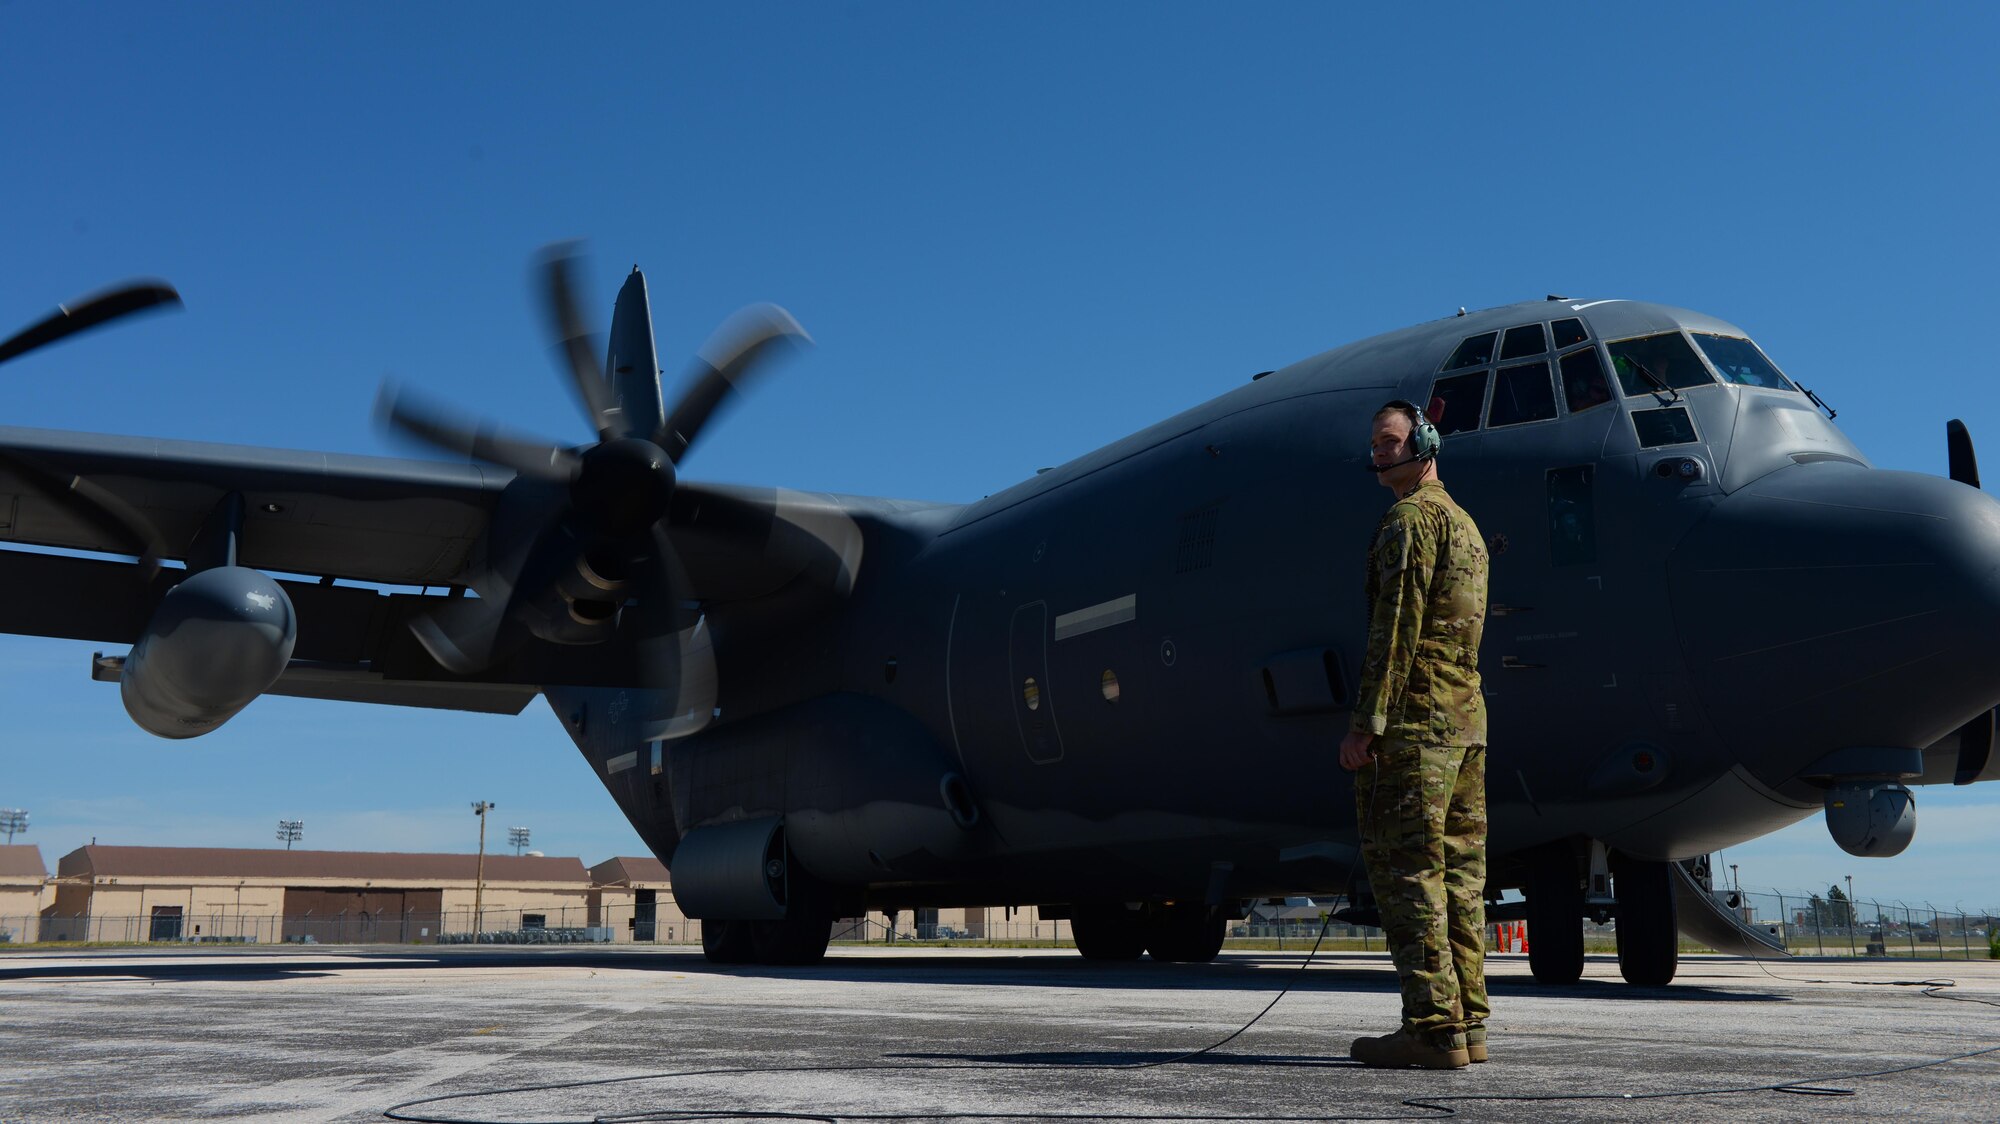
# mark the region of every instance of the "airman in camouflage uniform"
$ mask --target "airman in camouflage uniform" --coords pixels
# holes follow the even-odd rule
[[[1357,772],[1356,799],[1363,855],[1402,988],[1403,1022],[1395,1035],[1356,1040],[1352,1056],[1370,1065],[1454,1068],[1486,1059],[1485,1020],[1490,1012],[1483,973],[1486,814],[1485,785],[1486,716],[1477,661],[1486,608],[1489,560],[1478,528],[1436,479],[1434,430],[1425,456],[1415,406],[1393,402],[1375,416],[1373,446],[1375,470],[1398,497],[1376,529],[1368,563],[1369,636],[1350,733],[1341,745],[1341,763]]]

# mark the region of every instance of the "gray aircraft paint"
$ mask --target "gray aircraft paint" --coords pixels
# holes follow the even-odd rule
[[[1575,316],[1590,328],[1590,346],[1661,331],[1746,334],[1704,315],[1638,301],[1528,302],[1392,332],[1309,358],[983,500],[962,506],[682,484],[672,527],[716,639],[720,716],[701,734],[646,742],[655,703],[609,651],[571,647],[464,681],[425,666],[400,628],[430,597],[285,581],[300,618],[297,659],[339,682],[286,673],[296,693],[385,702],[504,707],[539,686],[592,768],[662,859],[695,827],[783,816],[802,865],[882,907],[1212,895],[1245,896],[1341,888],[1352,844],[1351,780],[1333,761],[1363,641],[1362,552],[1388,498],[1363,465],[1368,417],[1388,397],[1426,401],[1445,357],[1467,336]],[[1514,858],[1543,843],[1598,839],[1639,857],[1683,858],[1756,836],[1817,811],[1824,782],[1815,765],[1845,751],[1918,750],[1924,781],[1951,775],[1952,731],[2000,700],[1990,643],[2000,605],[1988,560],[2000,549],[2000,507],[1976,490],[1942,479],[1877,470],[1798,392],[1720,385],[1619,397],[1576,415],[1446,436],[1441,474],[1494,545],[1492,616],[1481,663],[1493,708],[1490,780],[1496,886],[1521,884]],[[240,490],[250,505],[240,561],[256,568],[407,585],[450,585],[527,483],[490,468],[0,428],[0,445],[113,490],[186,542],[223,493]],[[6,629],[130,643],[159,591],[127,591],[117,563],[9,553]],[[104,551],[88,527],[0,479],[8,539]],[[753,498],[772,514],[762,542],[791,544],[774,561],[700,524],[703,494]],[[1586,467],[1594,537],[1586,556],[1550,537],[1550,472]],[[1684,406],[1696,441],[1642,449],[1633,412]],[[979,815],[953,816],[939,785],[960,774]],[[1687,458],[1702,466],[1695,479],[1655,471]],[[45,605],[56,586],[74,613]]]

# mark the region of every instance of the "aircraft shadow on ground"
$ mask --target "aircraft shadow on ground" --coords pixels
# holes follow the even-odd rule
[[[1236,991],[1272,993],[1285,988],[1302,993],[1395,992],[1398,986],[1391,966],[1318,966],[1299,972],[1295,958],[1232,957],[1210,964],[1178,965],[1149,962],[1091,962],[1078,957],[910,955],[832,958],[813,967],[723,966],[710,965],[698,951],[468,948],[444,950],[356,949],[326,954],[222,952],[199,955],[176,951],[63,956],[16,968],[0,957],[0,981],[38,979],[134,979],[193,982],[253,982],[322,977],[337,973],[516,968],[583,968],[644,972],[692,973],[809,981],[1132,990]],[[1499,996],[1600,1001],[1791,1002],[1789,995],[1686,983],[1660,988],[1639,988],[1615,980],[1587,979],[1565,986],[1548,986],[1517,975],[1490,977],[1489,989]]]

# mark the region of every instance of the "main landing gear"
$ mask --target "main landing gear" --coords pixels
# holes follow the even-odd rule
[[[1530,969],[1538,983],[1564,986],[1580,979],[1584,962],[1582,919],[1595,908],[1616,917],[1616,939],[1621,976],[1635,986],[1663,986],[1673,980],[1678,964],[1678,922],[1670,871],[1666,862],[1639,859],[1594,848],[1591,876],[1594,895],[1587,903],[1577,856],[1567,845],[1551,845],[1532,856],[1528,863],[1527,894]]]
[[[1223,944],[1226,921],[1221,911],[1200,904],[1183,903],[1127,908],[1122,902],[1078,907],[1070,920],[1078,951],[1088,960],[1135,960],[1147,952],[1155,961],[1193,963],[1213,961]]]
[[[703,950],[708,962],[718,964],[753,964],[783,966],[801,966],[817,964],[824,960],[834,919],[822,916],[807,916],[776,921],[741,921],[707,920],[702,923]]]

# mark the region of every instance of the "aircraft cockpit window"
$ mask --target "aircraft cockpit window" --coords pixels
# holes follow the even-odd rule
[[[1602,362],[1596,348],[1585,348],[1563,356],[1560,365],[1565,398],[1569,412],[1574,414],[1611,401],[1611,394]]]
[[[1548,350],[1543,324],[1538,323],[1507,329],[1500,356],[1502,361],[1540,354]]]
[[[1541,361],[1528,364],[1504,368],[1498,371],[1487,421],[1489,428],[1554,418],[1557,413],[1549,363]]]
[[[1473,373],[1442,378],[1434,384],[1426,412],[1441,436],[1478,429],[1490,371],[1481,370]]]
[[[1551,329],[1554,336],[1554,345],[1557,351],[1585,341],[1590,337],[1588,331],[1583,325],[1580,319],[1570,318],[1553,322]]]
[[[1491,362],[1497,332],[1466,338],[1453,353],[1442,369],[1451,370],[1484,365]]]
[[[1661,385],[1675,389],[1714,384],[1713,379],[1683,334],[1676,331],[1610,343],[1608,348],[1624,394],[1628,396],[1659,392]],[[1651,380],[1642,371],[1651,373]]]
[[[1700,333],[1694,333],[1693,338],[1725,381],[1741,385],[1786,390],[1796,389],[1792,383],[1776,369],[1755,345],[1747,339]]]

